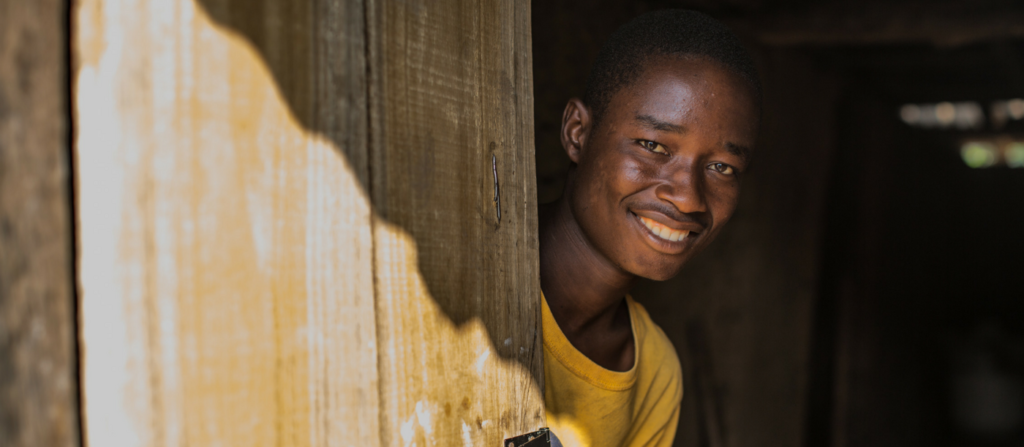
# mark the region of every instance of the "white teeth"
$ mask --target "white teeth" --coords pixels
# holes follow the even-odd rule
[[[645,226],[650,229],[652,233],[661,238],[670,241],[675,242],[683,240],[689,233],[689,231],[681,230],[673,230],[665,226],[650,219],[640,217],[640,219]]]

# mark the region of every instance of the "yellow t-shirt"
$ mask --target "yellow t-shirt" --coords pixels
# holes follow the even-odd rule
[[[565,447],[612,447],[671,446],[677,426],[683,390],[681,367],[675,349],[663,331],[652,321],[644,308],[627,296],[627,301],[635,344],[635,359],[633,368],[624,372],[611,371],[598,365],[572,346],[561,330],[542,295],[545,392],[548,425]]]

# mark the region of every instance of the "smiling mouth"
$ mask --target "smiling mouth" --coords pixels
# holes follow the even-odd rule
[[[642,223],[650,230],[650,232],[659,238],[669,242],[679,242],[686,238],[691,232],[687,230],[678,230],[670,228],[655,221],[641,216],[637,216]]]

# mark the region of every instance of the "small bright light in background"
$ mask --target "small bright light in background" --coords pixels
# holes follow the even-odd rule
[[[1015,142],[1006,146],[1004,153],[1004,159],[1007,166],[1013,168],[1024,168],[1024,143],[1019,142]]]
[[[1019,99],[1013,99],[1007,102],[1007,109],[1011,118],[1018,120],[1024,118],[1024,100],[1017,98]]]
[[[976,138],[963,143],[960,150],[962,158],[966,165],[972,168],[987,168],[997,166],[1005,166],[1011,168],[1024,168],[1024,142],[1012,139],[1012,137],[1005,135],[980,139]]]
[[[900,114],[901,118],[906,124],[913,125],[917,124],[920,119],[921,115],[921,108],[914,104],[906,104],[901,107]]]
[[[899,109],[900,120],[913,127],[946,129],[955,128],[959,130],[976,130],[985,128],[985,115],[980,104],[974,101],[954,102],[946,102],[919,104],[905,104]],[[996,135],[974,136],[969,140],[962,140],[960,152],[962,158],[966,165],[972,168],[987,168],[997,166],[1005,166],[1011,168],[1024,168],[1024,139],[1015,132]],[[989,115],[993,128],[1000,129],[1010,121],[1024,120],[1024,99],[1014,99],[995,101],[990,104]]]
[[[972,168],[985,168],[994,165],[998,159],[995,146],[991,143],[985,142],[975,142],[966,142],[961,148],[961,155],[965,163]]]
[[[947,127],[955,122],[957,114],[957,107],[949,102],[943,102],[935,105],[935,110],[934,114],[939,124],[943,127]]]
[[[912,126],[926,128],[948,128],[953,127],[964,130],[969,129],[979,129],[984,127],[985,116],[980,105],[976,102],[970,101],[966,102],[943,102],[935,104],[906,104],[900,108],[900,117],[905,123]]]
[[[1024,99],[1016,98],[1015,99],[996,101],[991,104],[989,111],[990,120],[994,129],[1000,129],[1004,127],[1009,120],[1019,120],[1024,119]]]

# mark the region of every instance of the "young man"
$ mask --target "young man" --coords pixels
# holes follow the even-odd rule
[[[540,209],[540,258],[548,424],[564,446],[669,446],[673,443],[683,391],[680,363],[671,342],[641,306],[626,294],[638,277],[665,280],[675,276],[689,259],[710,243],[732,215],[758,130],[760,111],[760,87],[751,59],[735,36],[721,24],[704,15],[690,11],[668,10],[643,15],[618,30],[603,48],[591,72],[584,100],[570,99],[563,114],[561,141],[572,162],[562,198]]]

